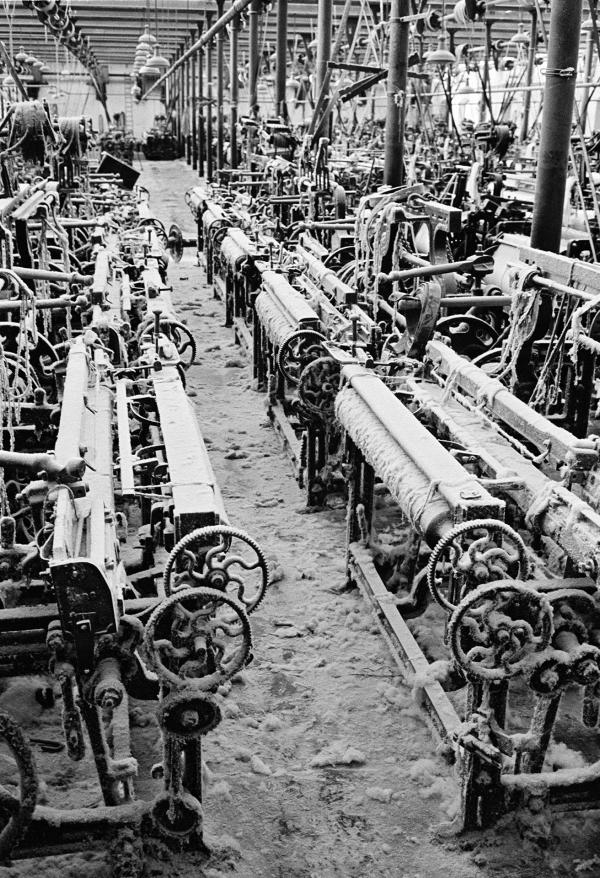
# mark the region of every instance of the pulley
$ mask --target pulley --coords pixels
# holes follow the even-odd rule
[[[173,223],[170,227],[169,230],[167,242],[167,249],[172,259],[176,262],[180,262],[183,254],[184,242],[182,232],[178,225]]]
[[[201,693],[188,688],[184,690],[172,693],[161,702],[158,713],[159,724],[164,733],[175,738],[180,742],[186,742],[197,739],[214,729],[221,721],[221,711],[214,697],[208,693]]]

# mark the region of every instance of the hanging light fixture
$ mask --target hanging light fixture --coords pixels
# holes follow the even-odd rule
[[[141,46],[147,47],[149,51],[157,41],[155,37],[149,33],[147,28],[140,36],[138,39],[138,48]]]
[[[169,65],[169,61],[163,56],[158,53],[158,45],[155,49],[155,53],[147,59],[148,66],[158,68],[162,71],[168,69]]]
[[[518,44],[523,45],[528,45],[530,39],[528,34],[524,31],[522,23],[520,23],[517,32],[510,37],[509,42]]]
[[[159,78],[161,74],[159,68],[144,65],[139,69],[139,74],[142,79],[145,90],[154,82]]]
[[[438,38],[438,45],[436,49],[425,54],[424,59],[426,63],[440,67],[446,67],[456,63],[456,57],[447,47],[447,42],[448,32],[445,25]],[[446,1],[442,0],[441,17],[441,21],[446,21]]]
[[[446,66],[454,64],[456,61],[456,56],[447,48],[446,37],[446,32],[443,32],[438,39],[438,45],[436,49],[425,54],[424,59],[427,63],[437,66]]]
[[[145,90],[158,79],[169,66],[169,61],[159,53],[157,36],[152,35],[147,24],[143,33],[139,36],[136,46],[132,70],[130,75],[134,83],[131,92],[137,103],[142,95],[141,83]],[[156,19],[156,28],[158,28],[158,23]],[[155,16],[157,15],[155,6]]]

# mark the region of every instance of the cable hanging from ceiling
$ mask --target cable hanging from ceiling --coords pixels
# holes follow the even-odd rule
[[[150,32],[148,4],[146,7],[146,25],[144,31],[138,39],[131,76],[134,81],[131,91],[134,100],[139,101],[143,92],[151,85],[160,78],[163,73],[169,68],[169,60],[160,54],[158,42],[158,17],[157,0],[155,0],[154,9],[154,25],[155,35]]]
[[[22,5],[27,9],[34,11],[41,22],[52,34],[74,57],[78,59],[91,76],[99,96],[104,95],[103,77],[99,62],[91,46],[89,37],[83,35],[77,24],[76,19],[66,0],[22,0]]]

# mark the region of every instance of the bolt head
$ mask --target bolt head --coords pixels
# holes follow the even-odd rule
[[[200,723],[200,717],[198,711],[191,709],[185,709],[180,716],[180,724],[183,729],[190,730],[198,727]]]

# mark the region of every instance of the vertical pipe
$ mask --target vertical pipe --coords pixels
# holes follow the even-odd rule
[[[286,100],[287,37],[288,15],[288,0],[278,0],[277,13],[277,34],[276,57],[276,79],[275,102],[275,114],[287,120],[288,116]]]
[[[404,178],[404,118],[406,102],[405,98],[407,83],[409,37],[409,22],[401,21],[402,17],[410,15],[410,0],[391,0],[389,27],[389,51],[387,89],[387,117],[385,134],[384,184],[391,186],[400,186]]]
[[[332,14],[333,0],[318,0],[317,17],[317,51],[315,75],[316,83],[316,99],[320,96],[323,89],[328,89],[327,63],[331,58]],[[322,116],[317,134],[325,135],[328,130],[329,115],[326,110]],[[322,98],[326,99],[328,95],[324,94]]]
[[[586,29],[586,44],[585,65],[584,80],[587,84],[591,81],[594,55],[594,43],[593,30],[591,26]],[[588,100],[590,92],[589,86],[586,85],[581,94],[581,129],[584,135],[586,130],[588,107]]]
[[[184,139],[184,119],[185,107],[184,84],[184,64],[179,69],[177,75],[178,101],[178,144],[180,157],[184,155],[185,146]],[[180,55],[185,51],[185,43],[181,46]]]
[[[204,94],[204,78],[203,74],[204,66],[204,49],[200,49],[198,56],[198,82],[197,86],[198,96],[198,172],[200,177],[204,176],[205,158],[205,143]],[[202,37],[203,26],[201,21],[198,25],[198,38]]]
[[[179,111],[179,102],[180,98],[179,87],[179,79],[176,74],[171,80],[172,88],[172,99],[174,119],[173,128],[177,143],[178,153],[179,155],[180,133],[180,129],[181,119]],[[176,53],[176,59],[180,58],[180,49],[178,49]]]
[[[532,87],[537,45],[538,32],[537,23],[537,11],[534,7],[529,10],[531,14],[531,23],[528,53],[528,58],[526,80],[526,84],[528,88]],[[531,105],[531,91],[527,90],[524,94],[523,113],[520,139],[523,144],[527,139],[529,128],[529,120]]]
[[[201,57],[197,52],[190,57],[190,79],[191,83],[190,102],[190,122],[191,150],[192,166],[195,171],[198,165],[198,149],[197,110],[197,81],[196,68],[198,63],[201,62]],[[195,39],[195,32],[193,30],[190,36],[192,44]]]
[[[259,53],[258,39],[260,4],[261,0],[252,0],[248,14],[249,22],[249,80],[248,89],[249,115],[256,118],[258,114],[258,87]]]
[[[238,62],[238,38],[240,26],[240,20],[237,14],[231,23],[230,40],[230,155],[230,165],[232,169],[237,167],[238,163],[237,130],[239,87]]]
[[[217,153],[216,157],[217,179],[219,180],[218,172],[224,167],[224,116],[223,112],[224,96],[224,30],[222,27],[216,35],[216,54],[217,76],[216,104],[217,114]],[[217,0],[217,19],[223,15],[224,7],[224,0]]]
[[[453,97],[452,90],[452,83],[453,65],[448,63],[446,70],[446,88],[448,112],[447,116],[448,134],[450,134],[451,127],[455,130],[457,137],[460,143],[460,138],[456,129],[452,106]],[[456,58],[456,43],[455,36],[457,31],[453,28],[447,28],[447,32],[449,40],[448,45],[449,50]]]
[[[212,182],[213,178],[213,88],[212,65],[212,39],[206,44],[206,84],[207,106],[206,143],[206,178],[208,182]],[[207,30],[211,27],[212,15],[207,13],[206,20]]]
[[[490,83],[490,60],[492,45],[491,32],[494,21],[485,20],[485,41],[484,64],[484,69],[482,87],[482,95],[480,105],[480,121],[484,123],[489,109],[490,115],[490,120],[493,124],[493,120],[491,112],[491,95],[488,103],[488,95]]]
[[[566,185],[578,59],[579,41],[582,13],[582,0],[552,0],[551,15],[542,122],[531,238],[531,247],[557,252],[560,248],[563,210]]]
[[[185,140],[186,160],[188,165],[191,164],[191,153],[192,147],[191,128],[192,130],[191,119],[192,114],[191,105],[191,58],[184,63],[184,86],[185,108]]]

